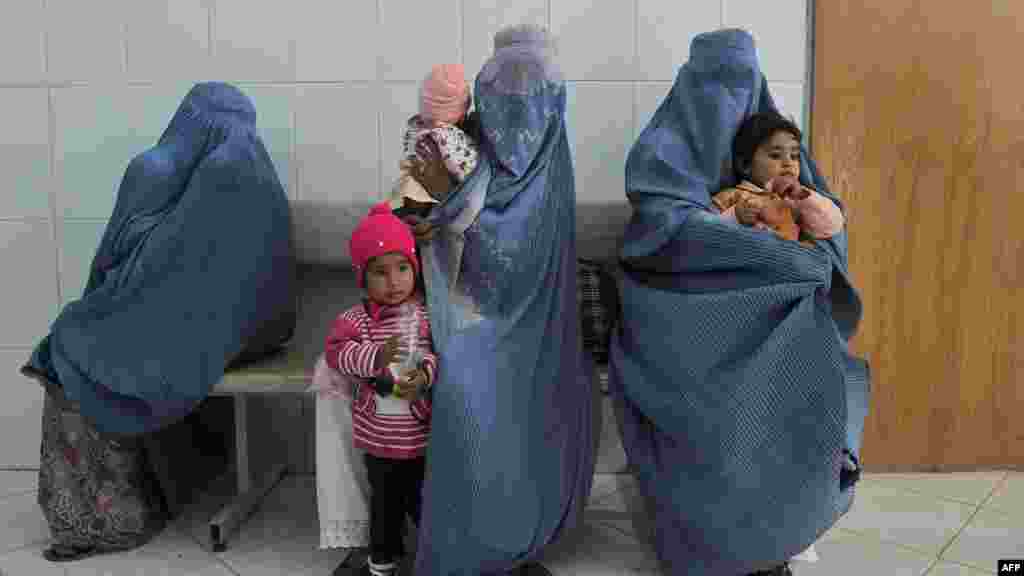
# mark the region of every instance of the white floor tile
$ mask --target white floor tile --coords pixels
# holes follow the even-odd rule
[[[540,561],[557,576],[600,576],[655,575],[660,573],[655,553],[648,545],[639,542],[628,534],[611,527],[587,522],[572,537],[557,543],[547,550]]]
[[[31,545],[47,541],[49,537],[49,529],[42,515],[34,492],[29,492],[0,500],[0,553],[11,551]]]
[[[316,507],[315,476],[291,476],[284,479],[268,497],[259,511],[244,525],[239,533],[227,543],[227,550],[218,556],[237,573],[248,575],[327,574],[346,557],[347,552],[343,550],[319,550],[319,528]]]
[[[145,547],[120,554],[100,556],[69,564],[52,564],[40,556],[49,534],[32,491],[35,473],[8,473],[0,475],[6,489],[20,480],[29,491],[0,499],[0,575],[171,575],[186,574],[203,576],[328,574],[347,556],[347,550],[318,551],[314,477],[288,477],[269,497],[262,508],[229,543],[226,553],[210,554],[185,535],[196,525],[203,531],[210,509],[178,522]],[[1010,512],[983,508],[944,553],[940,562],[934,556],[970,515],[975,507],[948,500],[953,497],[965,502],[976,498],[988,480],[955,475],[948,478],[901,476],[905,477],[873,478],[863,484],[853,511],[814,545],[821,559],[815,563],[798,563],[793,566],[796,576],[860,574],[938,576],[993,574],[997,558],[1024,557],[1024,524]],[[632,475],[600,475],[596,479],[584,526],[547,549],[540,560],[558,576],[659,574],[658,562],[647,538],[637,536],[637,496]],[[1020,485],[1015,482],[1002,487],[1002,497],[991,502],[1012,509]],[[13,474],[25,475],[33,480],[19,479]]]
[[[660,572],[658,561],[654,551],[650,544],[638,540],[630,534],[609,526],[596,525],[592,536],[584,545],[584,550],[590,559],[576,564],[579,573],[591,575],[606,574],[650,574],[655,575]]]
[[[0,500],[9,496],[23,494],[35,491],[37,487],[38,475],[38,471],[0,471]]]
[[[595,474],[594,477],[589,499],[588,507],[597,503],[633,483],[633,477],[628,474]]]
[[[967,527],[961,532],[953,543],[942,555],[942,559],[968,565],[982,569],[993,569],[998,559],[1011,559],[1024,558],[1024,519],[1017,515],[997,511],[982,509],[971,520]]]
[[[870,484],[970,504],[979,504],[993,493],[1005,476],[1006,472],[980,472],[974,473],[899,474],[868,474],[863,477],[864,485]]]
[[[875,484],[866,483],[859,486],[852,510],[837,523],[838,528],[857,532],[888,542],[910,547],[932,556],[937,555],[944,545],[950,542],[959,529],[964,526],[976,507],[951,501],[893,489]]]
[[[1018,515],[1024,515],[1024,472],[1010,472],[1001,485],[997,487],[991,499],[985,503],[985,507],[1004,511],[1010,513],[1014,513]]]
[[[195,541],[208,547],[210,534],[209,521],[225,506],[229,503],[236,491],[236,478],[233,471],[230,472],[213,481],[204,492],[194,499],[192,503],[185,508],[173,522],[172,528],[191,537]]]
[[[620,481],[618,490],[593,502],[588,508],[588,513],[597,521],[603,524],[614,527],[629,534],[643,542],[652,542],[654,538],[654,531],[653,521],[643,498],[638,491],[634,477],[630,476],[623,476]]]
[[[793,563],[792,568],[795,576],[837,576],[873,574],[889,576],[922,576],[934,561],[934,557],[891,544],[880,542],[872,538],[862,536],[858,537],[822,540],[814,544],[820,560],[815,563]]]
[[[31,546],[22,548],[15,551],[0,555],[0,575],[7,576],[65,576],[67,564],[50,562],[41,557],[47,543],[40,543]]]
[[[997,574],[995,568],[988,570],[982,570],[960,564],[945,562],[938,562],[927,572],[927,576],[982,576],[988,574]]]
[[[629,511],[637,496],[637,491],[634,477],[630,475],[615,475],[615,480],[605,480],[602,486],[605,490],[599,495],[592,490],[592,494],[588,509],[595,510]]]
[[[187,536],[173,529],[169,529],[160,534],[152,541],[143,547],[121,553],[101,555],[70,563],[67,568],[69,576],[172,576],[186,575],[191,576],[232,576],[233,572],[210,553],[201,548]]]
[[[602,396],[600,400],[602,413],[601,418],[601,425],[599,446],[595,469],[596,475],[609,474],[629,474],[627,460],[611,400],[609,396]],[[600,213],[605,214],[609,212],[603,208]]]
[[[588,523],[578,528],[574,532],[563,535],[562,539],[548,546],[538,560],[556,576],[565,576],[577,574],[574,568],[579,563],[587,562],[584,551],[588,537],[593,531],[592,525]]]

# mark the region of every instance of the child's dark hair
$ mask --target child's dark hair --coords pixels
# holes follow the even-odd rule
[[[802,141],[802,132],[794,123],[776,112],[766,112],[752,115],[741,124],[734,138],[732,147],[733,167],[736,177],[741,180],[749,177],[748,172],[753,160],[754,155],[758,147],[779,131],[791,134],[798,141]]]

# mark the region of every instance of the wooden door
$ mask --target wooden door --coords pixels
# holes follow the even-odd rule
[[[1021,289],[1024,253],[1024,3],[1018,0],[961,2],[899,0],[875,1],[832,0],[815,2],[815,48],[812,149],[820,166],[849,208],[850,265],[865,303],[865,318],[854,348],[869,358],[873,369],[872,405],[866,428],[863,460],[867,470],[943,470],[1024,467],[1024,293]]]

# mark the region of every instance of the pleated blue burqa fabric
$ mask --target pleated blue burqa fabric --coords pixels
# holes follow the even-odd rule
[[[671,90],[631,150],[626,165],[626,190],[633,212],[622,246],[621,322],[612,340],[610,384],[628,458],[654,526],[655,547],[666,574],[736,576],[779,564],[809,546],[852,505],[852,482],[841,482],[843,461],[859,454],[868,397],[867,363],[851,355],[847,345],[861,318],[861,303],[847,271],[847,240],[845,232],[811,248],[724,220],[712,212],[711,195],[734,182],[730,145],[740,123],[755,112],[776,110],[758,63],[752,36],[737,29],[698,34]],[[838,203],[804,149],[800,180]]]
[[[433,420],[424,493],[424,514],[417,551],[416,574],[427,576],[499,574],[538,556],[542,548],[577,523],[586,504],[594,469],[593,379],[581,345],[576,295],[575,194],[573,170],[565,127],[566,89],[538,31],[519,28],[498,34],[496,55],[484,66],[475,83],[475,100],[481,128],[481,161],[475,172],[430,215],[441,231],[423,251],[433,337],[440,360],[439,377],[433,389]]]
[[[220,83],[196,84],[185,97],[156,145],[132,159],[120,184],[113,212],[94,257],[82,297],[65,305],[47,335],[37,347],[23,371],[48,383],[69,401],[77,403],[82,414],[102,433],[131,436],[155,431],[187,415],[207,396],[232,360],[267,353],[290,338],[295,326],[295,276],[290,212],[287,197],[256,127],[256,112],[250,99],[235,87]]]

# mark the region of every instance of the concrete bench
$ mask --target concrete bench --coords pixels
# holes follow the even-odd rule
[[[304,264],[297,269],[298,289],[298,316],[295,335],[289,347],[279,353],[225,374],[210,394],[217,396],[229,396],[233,399],[235,419],[234,460],[235,494],[229,503],[212,517],[209,523],[209,546],[215,551],[223,551],[231,537],[257,509],[267,495],[290,470],[281,455],[287,448],[272,426],[262,425],[250,417],[250,403],[254,397],[278,395],[304,395],[311,382],[313,365],[323,348],[325,338],[336,315],[359,302],[363,294],[356,284],[350,267]],[[598,443],[598,472],[621,473],[625,471],[625,456],[608,399],[604,398],[595,414],[601,427]],[[595,390],[608,378],[604,370],[599,370]]]

